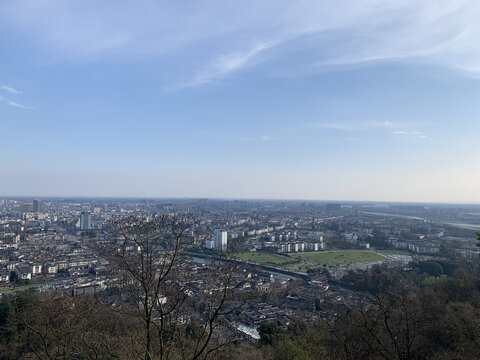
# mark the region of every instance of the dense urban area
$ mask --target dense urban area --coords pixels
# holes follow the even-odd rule
[[[478,269],[479,255],[476,232],[480,230],[480,205],[340,203],[285,201],[186,199],[6,199],[0,200],[0,289],[1,301],[0,314],[4,358],[10,358],[9,347],[19,354],[41,358],[132,358],[134,352],[140,358],[156,358],[153,354],[162,354],[161,358],[235,358],[259,357],[281,359],[322,358],[360,358],[361,351],[366,351],[368,358],[422,358],[422,352],[415,353],[415,337],[400,345],[391,339],[381,340],[370,330],[369,349],[349,349],[344,342],[369,344],[349,337],[347,329],[335,329],[355,309],[356,320],[388,301],[379,295],[385,290],[396,296],[390,302],[410,296],[406,279],[421,291],[438,288],[459,276],[473,276]],[[106,337],[101,343],[98,334],[82,340],[82,353],[75,353],[64,341],[53,335],[55,326],[50,311],[59,317],[60,307],[73,305],[92,314],[100,308],[103,316],[113,311],[107,322],[122,321],[132,322],[136,335],[151,337],[148,327],[161,325],[162,330],[171,327],[184,328],[183,341],[173,335],[167,341],[164,334],[146,343],[130,336],[123,343],[127,350]],[[479,350],[480,322],[474,315],[472,324],[465,324],[465,339],[473,343],[463,348],[470,356]],[[325,332],[334,337],[314,346],[306,337]],[[473,298],[478,302],[478,280],[472,280],[471,291],[462,301]],[[447,349],[437,344],[446,358],[455,358],[449,351],[459,354],[456,345]],[[137,309],[140,313],[135,320],[117,319],[118,311],[127,312],[134,318]],[[82,338],[83,329],[75,329],[69,336]],[[468,309],[478,316],[478,303]],[[61,326],[72,321],[61,318]],[[101,321],[99,316],[92,316],[91,321]],[[17,338],[19,332],[28,345]],[[366,320],[361,326],[374,326]],[[276,353],[279,344],[286,348]],[[177,349],[183,346],[189,348],[186,352]],[[402,357],[408,349],[411,357]],[[326,328],[315,330],[321,324]]]

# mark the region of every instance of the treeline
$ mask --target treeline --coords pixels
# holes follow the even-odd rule
[[[135,327],[130,325],[124,316],[104,306],[92,297],[86,296],[73,298],[62,293],[38,293],[32,290],[18,292],[14,295],[3,295],[0,301],[0,359],[111,359],[120,357],[125,358],[134,354],[135,350],[139,348],[128,334]]]
[[[209,345],[212,351],[204,351],[198,359],[263,359],[267,360],[340,359],[480,359],[480,277],[476,266],[467,270],[460,264],[430,261],[415,263],[410,271],[393,271],[383,267],[377,267],[368,272],[352,272],[345,277],[344,284],[355,287],[366,296],[364,306],[348,306],[340,303],[334,320],[293,321],[286,330],[274,324],[266,323],[259,327],[261,338],[257,343],[235,340]],[[0,359],[145,359],[144,330],[134,308],[117,307],[113,304],[105,305],[98,299],[91,296],[70,297],[62,293],[25,291],[2,296],[0,300]],[[165,329],[159,340],[170,347],[162,355],[164,359],[195,359],[195,348],[203,336],[201,319],[197,322],[181,322],[181,329],[173,333]],[[440,274],[436,282],[426,283],[424,279]],[[149,355],[152,359],[161,358],[154,353]],[[220,325],[219,331],[229,332]],[[161,345],[154,343],[153,350]]]
[[[388,292],[392,285],[400,281],[406,281],[418,287],[423,287],[427,285],[431,285],[439,280],[454,276],[461,276],[461,274],[471,274],[471,276],[477,276],[474,274],[480,274],[479,262],[460,263],[447,260],[418,260],[411,263],[406,271],[393,270],[383,265],[377,265],[366,271],[351,271],[344,276],[340,281],[333,282],[353,290],[375,294],[382,291]]]
[[[234,344],[234,336],[228,341],[220,343],[210,334],[205,332],[204,322],[193,320],[186,322],[178,318],[175,324],[166,324],[163,328],[152,326],[152,330],[157,336],[151,338],[153,352],[145,353],[145,333],[144,322],[135,306],[124,306],[106,305],[98,298],[86,295],[73,297],[63,292],[46,292],[40,293],[30,290],[3,296],[0,300],[0,359],[165,359],[191,359],[224,358],[229,346]],[[229,336],[226,332],[221,340],[228,340]],[[199,347],[205,344],[205,351],[200,352]]]
[[[480,359],[480,279],[476,267],[467,272],[457,264],[427,261],[414,264],[412,271],[392,271],[379,266],[368,272],[350,273],[344,281],[364,292],[370,306],[340,306],[335,321],[319,320],[313,323],[293,322],[286,331],[273,324],[264,324],[259,328],[261,336],[259,345],[267,359],[393,359]],[[442,269],[441,277],[432,283],[424,282],[433,275],[422,271],[431,271],[438,275],[439,265]],[[454,272],[447,276],[450,271]]]

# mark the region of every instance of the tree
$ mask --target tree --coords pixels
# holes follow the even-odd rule
[[[193,274],[188,265],[186,244],[184,234],[191,224],[188,220],[170,216],[157,216],[150,218],[141,218],[132,216],[121,219],[114,224],[116,230],[118,245],[116,257],[121,271],[124,275],[124,287],[129,295],[130,302],[134,306],[125,312],[139,323],[143,333],[135,339],[143,349],[142,358],[146,360],[175,358],[194,359],[205,358],[221,349],[229,340],[224,333],[217,331],[223,316],[234,310],[226,304],[235,286],[234,266],[227,260],[206,266],[202,271]],[[202,283],[201,291],[194,285],[200,275]]]
[[[7,358],[14,358],[61,359],[126,359],[132,357],[131,347],[126,340],[126,334],[121,330],[126,328],[125,320],[89,296],[71,297],[61,292],[47,292],[39,294],[32,291],[15,293],[9,300],[13,305],[14,311],[11,311],[10,320],[14,327],[15,340],[6,345],[11,351]]]
[[[414,264],[414,267],[418,268],[421,273],[425,273],[432,276],[438,276],[442,275],[444,271],[442,266],[439,262],[433,261],[421,261]]]
[[[384,247],[388,247],[391,245],[386,242],[388,238],[383,231],[374,228],[372,236],[368,241],[371,243],[372,246],[381,248]]]
[[[426,349],[427,342],[422,335],[425,324],[422,309],[417,297],[413,293],[407,284],[399,282],[396,287],[385,293],[378,293],[369,297],[370,306],[366,309],[356,308],[351,308],[332,324],[331,333],[338,343],[335,347],[339,352],[337,358],[353,359],[362,358],[367,359],[396,359],[401,360],[425,358],[426,353],[422,350]]]
[[[285,332],[279,327],[277,323],[273,322],[264,322],[259,325],[258,330],[260,337],[260,343],[262,344],[266,344],[270,345],[274,343],[277,338],[278,337]]]

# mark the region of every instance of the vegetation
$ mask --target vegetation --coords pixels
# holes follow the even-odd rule
[[[130,304],[138,304],[130,315],[130,322],[139,330],[136,334],[140,349],[135,356],[147,360],[159,358],[163,360],[180,358],[195,360],[203,358],[210,354],[216,354],[229,343],[230,339],[217,330],[223,318],[231,309],[227,310],[224,306],[234,287],[234,267],[227,261],[208,265],[210,281],[202,288],[204,296],[195,302],[189,301],[188,295],[191,284],[195,282],[195,277],[184,264],[187,249],[183,235],[190,225],[189,221],[171,216],[161,216],[147,219],[132,216],[125,218],[114,224],[118,239],[118,251],[109,251],[117,254],[115,261],[126,274],[122,287]],[[183,318],[191,318],[192,313],[198,317],[199,322],[184,322]]]
[[[348,306],[339,303],[335,317],[325,320],[318,317],[313,321],[293,321],[286,330],[275,323],[264,323],[259,326],[260,341],[253,343],[239,341],[225,343],[218,351],[204,352],[200,359],[308,360],[386,359],[480,359],[480,265],[455,264],[455,271],[451,263],[426,261],[417,263],[411,271],[393,271],[383,266],[376,266],[368,272],[351,272],[342,279],[342,285],[353,288],[365,294],[368,306]],[[139,315],[135,308],[123,308],[107,305],[90,296],[71,297],[59,292],[38,293],[30,290],[2,296],[0,300],[0,359],[130,359],[145,358],[145,325],[140,321],[131,321]],[[191,359],[195,346],[204,336],[204,326],[199,322],[186,322],[172,333],[169,327],[162,338],[169,346],[171,359]],[[427,283],[423,281],[439,270],[439,265],[444,273],[435,282]],[[151,359],[160,359],[156,341],[152,342]],[[320,303],[312,309],[313,313],[322,310]]]
[[[335,250],[337,251],[316,252],[292,253],[289,257],[263,252],[240,252],[234,253],[233,257],[240,259],[263,265],[275,265],[285,267],[291,270],[307,272],[306,271],[313,269],[317,266],[335,266],[349,264],[376,262],[385,260],[384,257],[368,250]],[[397,254],[400,252],[392,251],[391,254]],[[312,264],[301,263],[301,261],[305,261]]]
[[[445,275],[452,276],[458,268],[457,264],[448,261],[430,260],[425,261],[420,261],[413,263],[412,268],[417,270],[421,273],[425,273],[432,276],[438,276]]]
[[[93,238],[97,237],[97,232],[93,230],[85,230],[87,231],[82,231],[81,234],[82,237]]]
[[[382,249],[392,247],[390,246],[392,245],[387,242],[388,237],[386,236],[384,232],[376,229],[374,229],[372,235],[374,236],[367,238],[369,239],[365,241],[371,244],[370,245],[376,248],[380,248]]]
[[[239,259],[248,261],[260,264],[271,264],[276,265],[288,263],[294,261],[294,259],[264,252],[253,252],[248,251],[244,252],[238,252],[233,254],[234,257]]]
[[[328,266],[332,266],[348,264],[364,263],[382,261],[386,259],[379,255],[367,250],[345,250],[343,251],[312,252],[298,253],[294,255],[294,257],[321,265],[325,264]]]
[[[467,228],[463,228],[454,226],[448,226],[448,225],[445,227],[447,235],[450,236],[462,238],[475,238],[475,231]]]
[[[116,241],[104,252],[110,255],[111,264],[119,270],[118,286],[95,296],[83,295],[73,297],[70,290],[37,293],[32,289],[2,295],[0,302],[0,359],[138,359],[151,360],[224,358],[224,352],[232,346],[234,338],[233,332],[224,331],[225,316],[242,304],[240,296],[235,298],[235,304],[225,305],[236,285],[234,279],[235,267],[227,261],[202,267],[205,282],[195,301],[189,297],[190,287],[195,285],[196,278],[185,264],[186,249],[183,234],[189,225],[188,221],[171,216],[160,216],[151,218],[126,217],[114,224],[116,232]]]
[[[0,301],[0,359],[27,359],[31,358],[44,359],[115,359],[120,353],[124,357],[133,356],[138,348],[128,334],[129,328],[128,320],[109,308],[103,306],[92,298],[88,297],[70,298],[61,293],[43,293],[39,294],[31,290],[8,295],[4,295]]]
[[[294,322],[285,331],[272,324],[264,324],[259,328],[261,337],[260,346],[265,359],[465,359],[480,359],[480,278],[476,269],[472,274],[467,273],[459,266],[454,275],[450,276],[445,275],[433,284],[426,285],[421,281],[427,275],[417,271],[409,272],[393,271],[381,266],[377,266],[370,272],[352,272],[343,280],[344,284],[351,285],[356,289],[367,292],[369,307],[339,307],[337,317],[332,321],[318,320],[312,323]]]

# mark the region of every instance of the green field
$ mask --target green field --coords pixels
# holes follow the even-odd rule
[[[309,269],[324,265],[331,266],[335,266],[347,264],[352,264],[367,263],[388,260],[383,256],[368,250],[337,250],[335,251],[317,252],[291,253],[289,257],[263,252],[250,252],[248,251],[235,253],[234,257],[238,259],[256,263],[261,265],[268,264],[280,266],[296,271],[300,271],[305,272]],[[389,254],[403,254],[403,251],[382,251],[382,253]]]
[[[302,260],[320,265],[326,264],[328,266],[333,266],[347,264],[366,263],[379,261],[383,261],[386,259],[380,255],[374,253],[367,250],[340,250],[342,251],[320,252],[314,252],[298,253],[292,256]]]
[[[293,261],[291,259],[273,254],[266,253],[262,252],[251,252],[247,251],[245,252],[234,253],[234,257],[238,259],[253,262],[260,264],[273,264],[278,265]]]

